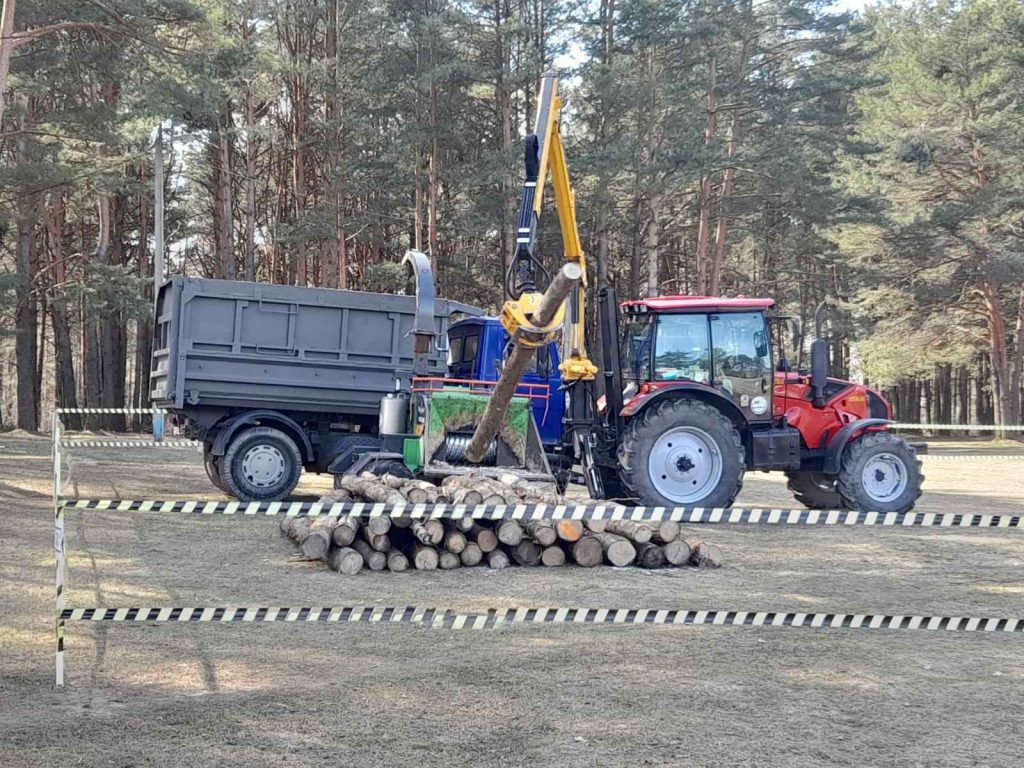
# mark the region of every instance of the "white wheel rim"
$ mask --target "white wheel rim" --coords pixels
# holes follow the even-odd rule
[[[277,447],[269,444],[260,444],[248,449],[242,459],[241,466],[242,474],[246,481],[256,488],[266,488],[274,486],[284,477],[286,466],[285,457]]]
[[[690,504],[702,500],[719,485],[723,472],[723,458],[714,439],[706,431],[693,427],[677,427],[662,434],[654,444],[648,459],[648,471],[653,485],[659,494],[677,504]]]
[[[876,502],[886,502],[898,498],[906,489],[908,482],[908,475],[906,465],[899,457],[889,453],[881,453],[869,458],[862,471],[862,486],[869,497]]]

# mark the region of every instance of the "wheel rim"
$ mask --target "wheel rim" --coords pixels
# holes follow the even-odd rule
[[[908,479],[906,466],[901,458],[889,453],[881,453],[869,458],[862,471],[862,484],[865,491],[872,500],[879,502],[889,501],[899,497],[907,487]]]
[[[278,483],[285,475],[286,464],[284,455],[277,447],[267,444],[262,444],[251,447],[244,455],[241,464],[242,474],[246,481],[255,487],[262,488],[270,487]]]
[[[723,459],[715,441],[706,431],[693,427],[677,427],[666,432],[659,437],[652,448],[648,462],[649,477],[658,493],[676,503],[689,504],[705,498],[720,482],[723,472]]]

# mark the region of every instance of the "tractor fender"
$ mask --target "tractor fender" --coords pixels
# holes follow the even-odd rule
[[[873,418],[864,418],[847,423],[835,433],[826,448],[823,467],[823,472],[827,475],[836,475],[840,472],[842,455],[845,448],[858,434],[868,428],[879,427],[893,423],[891,419]]]
[[[665,400],[686,397],[703,401],[713,406],[725,415],[738,426],[746,426],[747,420],[740,408],[727,397],[714,388],[693,382],[679,382],[671,385],[658,387],[644,394],[633,397],[621,410],[620,415],[627,418],[633,418],[652,406]]]
[[[218,431],[213,443],[211,454],[217,456],[223,456],[233,436],[242,428],[248,426],[275,426],[285,432],[296,441],[305,459],[312,462],[315,458],[312,444],[307,434],[299,424],[289,417],[279,412],[268,410],[256,410],[243,413],[228,420]]]

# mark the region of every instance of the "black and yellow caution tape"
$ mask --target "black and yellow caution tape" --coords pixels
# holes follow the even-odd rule
[[[887,513],[834,510],[740,508],[703,508],[624,506],[611,504],[589,505],[561,505],[531,504],[480,506],[436,504],[396,504],[355,502],[328,504],[313,502],[267,502],[92,499],[69,499],[60,502],[61,509],[140,513],[172,513],[245,517],[306,516],[349,516],[370,517],[501,520],[509,519],[526,521],[567,519],[624,520],[643,522],[674,521],[685,524],[724,524],[813,526],[817,525],[856,526],[975,528],[1024,528],[1024,515],[965,513],[931,513],[923,512]]]
[[[1024,633],[1024,618],[975,617],[757,611],[524,607],[488,610],[481,612],[462,612],[448,608],[358,606],[354,607],[170,607],[84,608],[63,609],[59,620],[109,622],[232,623],[298,622],[307,623],[408,623],[448,629],[489,629],[521,624],[716,626],[754,626],[838,629],[922,630],[1012,633]]]
[[[194,450],[198,451],[203,449],[203,444],[197,441],[183,440],[167,440],[159,442],[151,440],[100,440],[78,439],[66,439],[60,441],[60,447],[65,448],[144,448]]]

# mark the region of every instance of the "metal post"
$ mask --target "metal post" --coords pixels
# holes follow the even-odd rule
[[[64,537],[64,520],[61,506],[62,476],[62,459],[60,450],[61,430],[61,419],[58,408],[53,412],[52,431],[53,486],[54,540],[56,602],[55,625],[56,650],[55,669],[55,685],[58,689],[64,687],[64,657],[65,623],[62,617],[65,604],[64,592],[66,580],[66,553]]]

